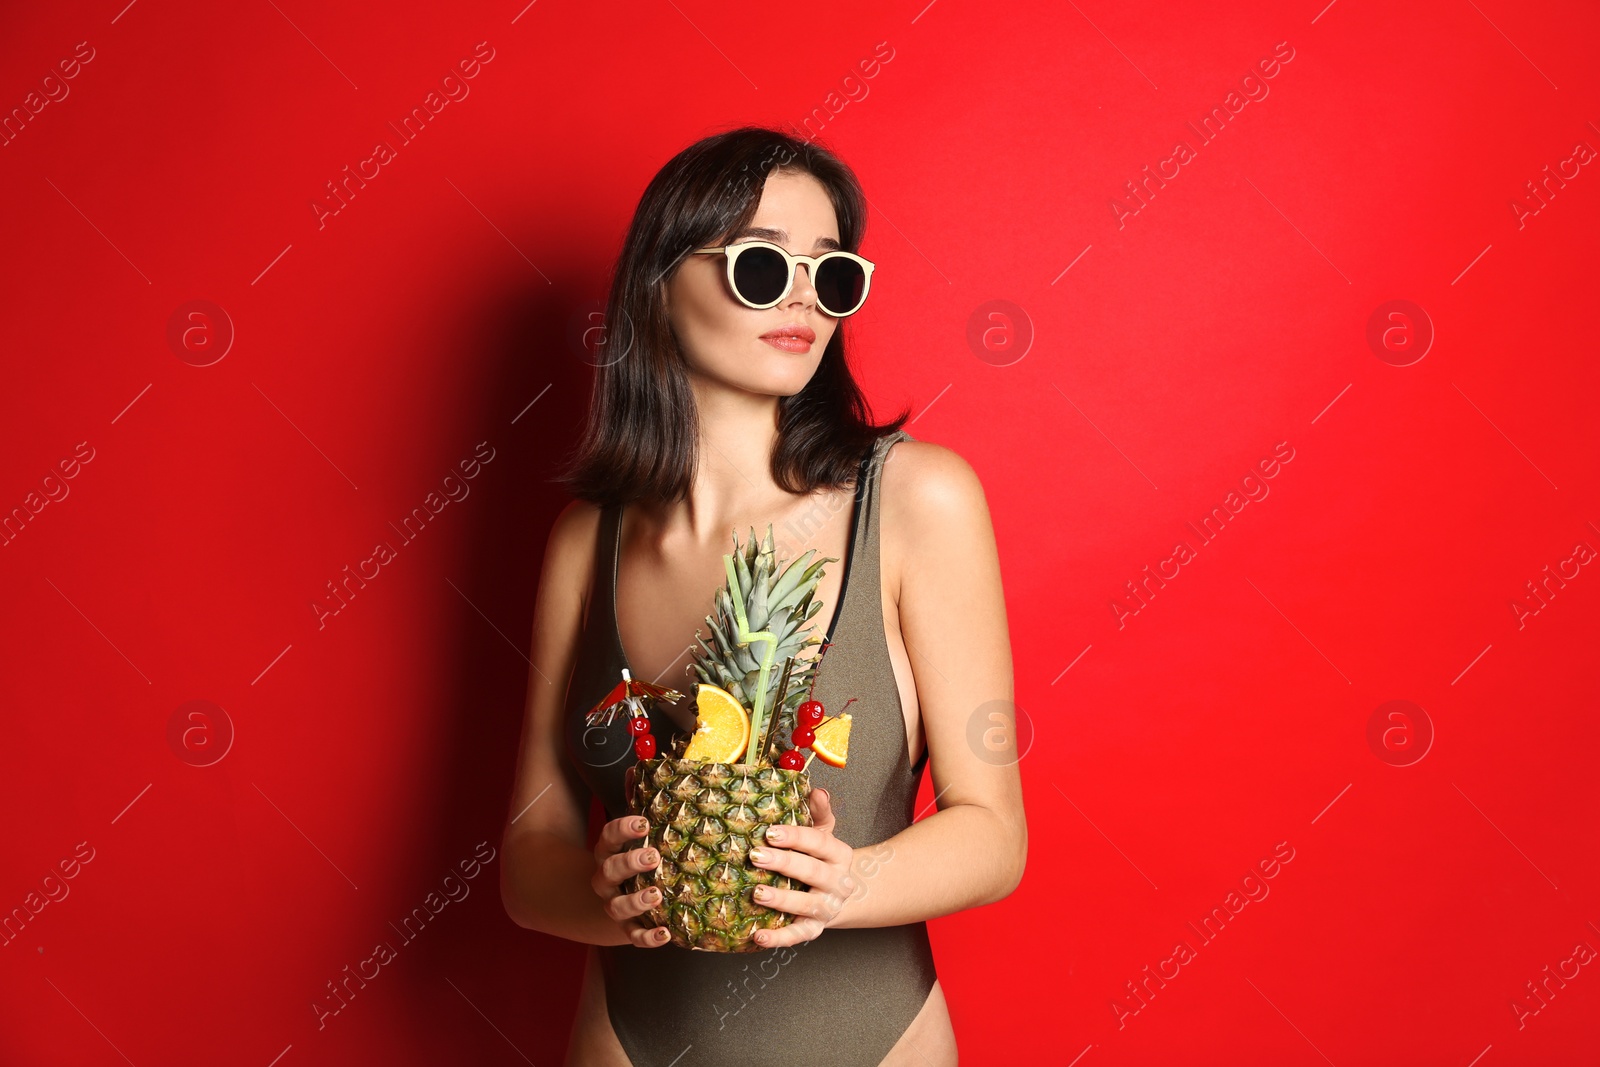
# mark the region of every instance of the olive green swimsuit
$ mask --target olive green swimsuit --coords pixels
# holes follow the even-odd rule
[[[827,929],[811,941],[755,953],[721,953],[666,947],[600,946],[609,1018],[632,1063],[641,1067],[717,1067],[754,1062],[819,1062],[864,1067],[880,1063],[925,1003],[937,977],[926,922],[886,927]],[[891,851],[870,849],[909,826],[927,751],[910,767],[904,716],[883,623],[879,549],[879,479],[890,445],[913,437],[900,431],[878,438],[858,473],[841,596],[811,694],[833,715],[847,708],[852,720],[848,765],[841,770],[814,759],[808,771],[813,787],[825,787],[833,801],[836,837],[880,863],[893,863]],[[626,769],[636,760],[624,715],[607,727],[587,727],[583,716],[620,680],[625,658],[614,610],[621,507],[603,509],[590,607],[565,707],[567,760],[603,806],[607,821],[627,815],[623,786]],[[650,717],[658,742],[666,744],[685,731],[660,711]],[[872,866],[857,867],[870,894]],[[688,694],[693,685],[660,679]]]

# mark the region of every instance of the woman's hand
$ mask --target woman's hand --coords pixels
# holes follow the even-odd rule
[[[627,843],[648,833],[648,824],[644,816],[628,816],[607,822],[603,827],[595,848],[596,869],[592,881],[593,888],[605,903],[605,911],[624,931],[633,945],[645,948],[661,947],[671,941],[667,928],[648,925],[648,917],[642,922],[638,917],[645,914],[660,901],[661,890],[653,885],[633,894],[621,893],[621,884],[636,874],[659,866],[659,854],[655,848],[629,849]],[[633,768],[627,770],[624,795],[631,796]]]
[[[783,890],[770,886],[757,886],[754,891],[755,902],[797,917],[781,929],[758,931],[754,940],[765,949],[811,941],[835,921],[859,885],[853,873],[854,849],[833,835],[835,820],[827,790],[812,789],[808,797],[814,825],[810,827],[784,824],[768,827],[765,846],[751,851],[750,860],[755,866],[794,878],[812,887],[809,891]]]

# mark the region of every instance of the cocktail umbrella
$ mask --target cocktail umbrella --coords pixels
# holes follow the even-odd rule
[[[640,702],[641,698],[660,699],[675,703],[683,699],[684,694],[676,690],[633,678],[628,668],[624,666],[621,670],[622,680],[599,701],[585,716],[585,723],[590,726],[608,726],[625,710],[634,715],[645,714]]]

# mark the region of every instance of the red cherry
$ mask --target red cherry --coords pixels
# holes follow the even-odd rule
[[[635,749],[639,759],[648,760],[654,757],[656,749],[656,741],[652,736],[645,734],[635,738]]]
[[[792,740],[796,749],[810,748],[815,739],[815,731],[811,728],[804,725],[793,730]]]
[[[791,749],[782,753],[778,760],[778,765],[782,768],[792,770],[801,770],[806,762],[797,749]]]
[[[650,722],[646,716],[635,716],[630,718],[629,723],[629,730],[632,735],[637,736],[649,734],[651,729]]]
[[[820,724],[825,716],[825,710],[823,704],[814,700],[807,700],[800,705],[797,712],[799,725],[814,727]]]

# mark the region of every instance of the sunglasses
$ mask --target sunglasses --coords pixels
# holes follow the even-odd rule
[[[693,250],[697,254],[723,254],[726,258],[726,271],[730,288],[741,303],[755,310],[775,307],[792,289],[797,263],[807,265],[820,308],[831,317],[840,318],[854,314],[864,304],[876,264],[858,255],[844,251],[830,251],[816,257],[794,255],[777,245],[757,240]]]

